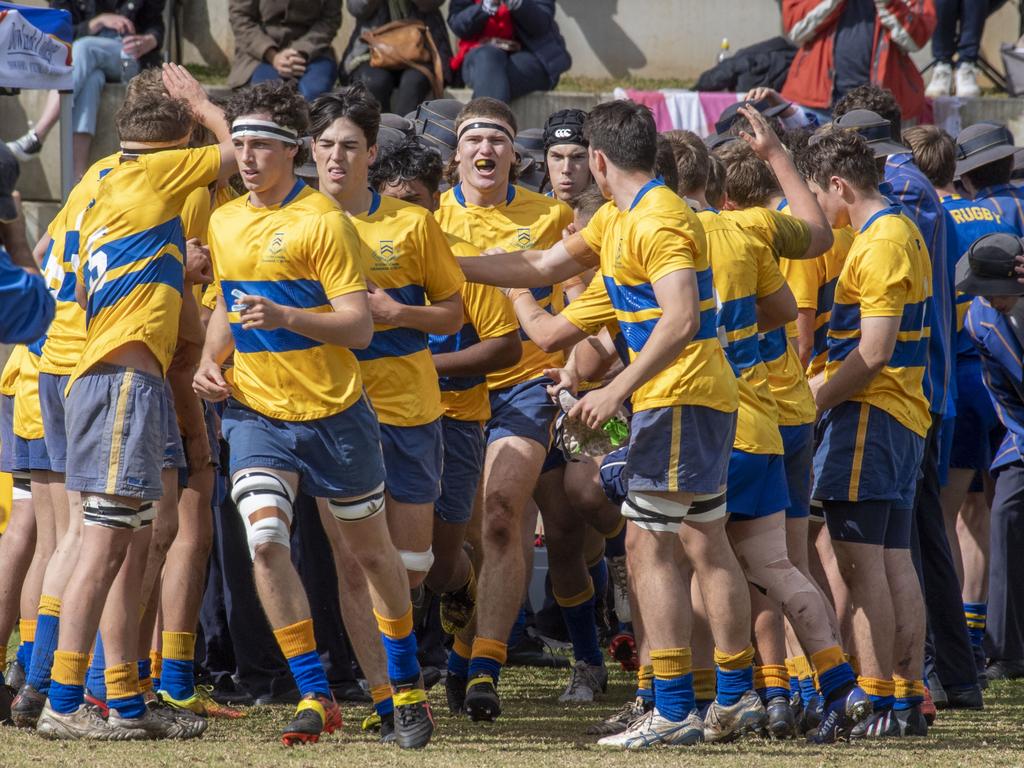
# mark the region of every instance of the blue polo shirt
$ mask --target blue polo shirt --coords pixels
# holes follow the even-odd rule
[[[890,156],[885,167],[885,182],[881,188],[884,195],[899,202],[907,215],[916,224],[924,239],[932,263],[932,296],[929,301],[929,324],[931,331],[928,349],[928,360],[923,391],[929,400],[931,413],[944,417],[952,413],[952,398],[948,395],[954,362],[951,345],[953,317],[952,290],[948,277],[947,244],[947,217],[938,195],[929,181],[914,164],[910,152]]]
[[[0,314],[0,343],[31,343],[43,336],[54,316],[55,303],[40,274],[32,274],[15,265],[6,251],[0,246],[0,306],[3,310]]]

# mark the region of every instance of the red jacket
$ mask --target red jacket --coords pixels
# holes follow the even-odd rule
[[[905,118],[920,118],[925,108],[924,83],[909,55],[924,46],[930,39],[936,23],[936,13],[933,0],[875,0],[876,16],[870,67],[870,82],[892,90]],[[782,0],[782,14],[785,33],[799,49],[792,63],[782,94],[786,99],[810,107],[828,110],[832,105],[834,49],[834,37],[846,0]]]

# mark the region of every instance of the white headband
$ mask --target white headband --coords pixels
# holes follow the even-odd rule
[[[232,125],[231,132],[232,138],[241,138],[248,137],[273,139],[292,144],[297,144],[301,143],[296,130],[278,124],[273,121],[242,117],[235,120]]]

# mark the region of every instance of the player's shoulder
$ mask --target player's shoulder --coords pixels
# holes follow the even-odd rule
[[[450,233],[444,233],[449,247],[455,257],[470,257],[477,256],[481,254],[480,248],[458,236]]]
[[[567,204],[559,200],[514,184],[514,196],[510,205],[523,210],[534,210],[541,214],[549,214],[553,216],[572,216],[572,210]]]

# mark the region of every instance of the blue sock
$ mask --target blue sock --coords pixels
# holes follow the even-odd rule
[[[105,676],[105,655],[100,633],[97,631],[92,659],[86,675],[85,687],[89,694],[100,701],[106,701],[107,695]]]
[[[46,614],[38,614],[35,639],[32,652],[31,663],[27,671],[27,683],[41,693],[45,694],[49,691],[51,672],[53,664],[53,655],[57,647],[59,631],[59,617]]]
[[[316,693],[329,698],[331,694],[329,685],[318,653],[314,650],[286,659],[301,696],[311,693]],[[167,660],[164,660],[164,670],[161,677],[161,684],[165,685]]]
[[[606,539],[605,550],[605,557],[618,557],[626,554],[625,546],[626,528],[624,524],[618,534]]]
[[[168,658],[163,658],[160,682],[161,690],[165,691],[168,695],[177,700],[186,700],[195,694],[195,674],[193,661]],[[148,658],[146,664],[151,663]]]
[[[394,698],[390,696],[385,699],[374,704],[375,713],[382,718],[394,712]]]
[[[449,651],[447,666],[448,673],[467,680],[469,673],[469,667],[470,659],[456,652],[454,648]]]
[[[404,684],[414,683],[420,678],[420,668],[417,657],[417,641],[414,632],[402,638],[393,638],[382,633],[381,636],[387,656],[388,674],[390,682],[396,686]]]
[[[813,677],[805,677],[799,679],[799,687],[801,698],[805,705],[810,705],[814,699],[819,698],[819,693],[815,687]]]
[[[873,711],[876,712],[882,711],[886,709],[893,709],[896,701],[894,696],[880,696],[872,694],[868,694],[873,704]]]
[[[985,637],[987,617],[987,603],[983,602],[964,602],[963,607],[971,644],[976,647],[981,647]]]
[[[54,711],[60,714],[70,714],[79,708],[84,701],[84,685],[69,685],[53,682],[47,679],[49,702]]]
[[[111,710],[116,710],[119,715],[123,718],[137,718],[142,716],[146,710],[144,698],[141,693],[122,698],[108,700],[107,704]]]
[[[800,682],[798,676],[790,676],[790,688],[791,694],[796,694],[802,701],[802,693],[800,687]]]
[[[19,644],[16,655],[16,659],[26,673],[30,665],[34,641],[26,641]]]
[[[588,664],[598,666],[603,664],[603,655],[598,643],[596,626],[594,620],[594,598],[592,594],[588,599],[574,606],[562,606],[561,610],[573,647],[575,657],[577,661],[584,661]]]
[[[468,678],[471,679],[481,674],[489,676],[493,679],[495,684],[497,684],[502,666],[496,661],[492,659],[484,657],[474,657],[469,661],[468,670]]]
[[[690,712],[696,708],[692,672],[680,677],[664,680],[655,677],[653,685],[656,704],[659,714],[672,722],[682,722]]]
[[[595,564],[587,568],[593,585],[595,596],[601,596],[606,594],[608,588],[609,578],[609,572],[607,563],[603,557]]]
[[[510,648],[514,647],[520,643],[525,633],[526,619],[526,609],[524,605],[520,610],[510,632],[507,645]]]
[[[749,666],[739,670],[725,670],[716,665],[717,694],[716,701],[725,706],[730,706],[738,702],[744,693],[753,688],[753,667]]]
[[[819,683],[821,694],[827,701],[831,701],[834,697],[856,684],[856,677],[851,666],[848,662],[844,662],[823,672],[819,672]]]
[[[648,704],[655,704],[655,693],[653,688],[637,688],[636,696]]]
[[[764,700],[769,701],[775,698],[783,697],[788,700],[790,697],[790,690],[779,686],[769,686],[764,689]]]

